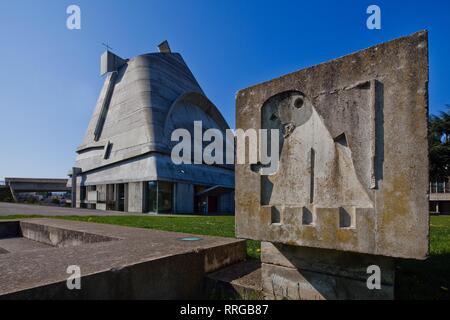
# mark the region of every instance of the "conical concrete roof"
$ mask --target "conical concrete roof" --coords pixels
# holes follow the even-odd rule
[[[77,156],[75,167],[80,168],[84,174],[92,172],[97,177],[94,183],[85,177],[86,184],[103,182],[99,170],[109,170],[107,183],[115,182],[116,178],[109,167],[114,166],[135,165],[134,161],[140,161],[148,155],[160,154],[166,157],[161,169],[161,159],[152,159],[153,172],[142,173],[139,177],[135,174],[121,174],[120,181],[137,181],[143,174],[145,179],[155,178],[159,172],[167,172],[167,176],[171,170],[164,169],[170,164],[170,131],[177,127],[193,125],[193,121],[201,120],[207,128],[213,127],[224,131],[229,128],[226,122],[214,104],[208,99],[180,54],[168,51],[141,55],[127,60],[119,57],[110,52],[105,52],[102,58],[102,72],[106,74],[105,81],[82,143],[77,149]],[[148,163],[139,165],[141,169],[150,170]],[[225,185],[235,184],[229,178]]]

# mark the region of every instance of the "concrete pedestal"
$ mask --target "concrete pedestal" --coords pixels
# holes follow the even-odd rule
[[[339,251],[292,246],[262,242],[262,281],[263,293],[267,299],[322,300],[349,300],[394,299],[394,292],[395,270],[394,259],[385,257]],[[380,276],[381,288],[369,290],[366,282],[373,273],[368,273],[368,266],[378,266],[381,271]]]

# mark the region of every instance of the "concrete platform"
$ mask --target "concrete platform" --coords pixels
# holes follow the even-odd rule
[[[80,222],[45,219],[27,219],[18,221],[0,222],[0,238],[9,238],[5,242],[16,248],[14,252],[0,254],[0,299],[192,299],[205,298],[204,283],[205,275],[246,259],[246,241],[227,238],[202,236],[199,240],[193,235],[144,229]],[[78,265],[81,270],[81,290],[69,290],[66,285],[69,275],[66,271],[70,265]],[[46,246],[29,250],[29,241],[33,241]]]

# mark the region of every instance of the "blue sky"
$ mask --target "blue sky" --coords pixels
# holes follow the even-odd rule
[[[156,50],[156,45],[166,38],[174,51],[181,53],[208,96],[219,108],[231,126],[235,124],[235,93],[242,88],[386,41],[424,29],[430,31],[430,112],[436,113],[450,103],[450,0],[409,1],[317,0],[302,1],[188,0],[181,1],[117,0],[9,0],[0,0],[0,180],[6,176],[31,177],[65,177],[74,162],[76,147],[81,143],[102,84],[102,79],[99,75],[99,59],[103,49],[102,42],[107,42],[119,56],[127,58]],[[366,8],[372,4],[380,5],[382,12],[382,30],[368,30],[366,26]],[[68,30],[66,26],[66,8],[72,4],[80,5],[82,14],[82,30]]]

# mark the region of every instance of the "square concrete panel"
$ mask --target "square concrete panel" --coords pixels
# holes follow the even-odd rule
[[[240,91],[237,95],[237,127],[243,129],[280,129],[280,163],[274,175],[264,176],[250,164],[236,165],[236,228],[238,237],[291,245],[348,251],[393,257],[423,259],[427,257],[429,224],[428,205],[428,153],[427,130],[428,108],[428,34],[424,31],[367,49],[329,62],[308,68]]]

